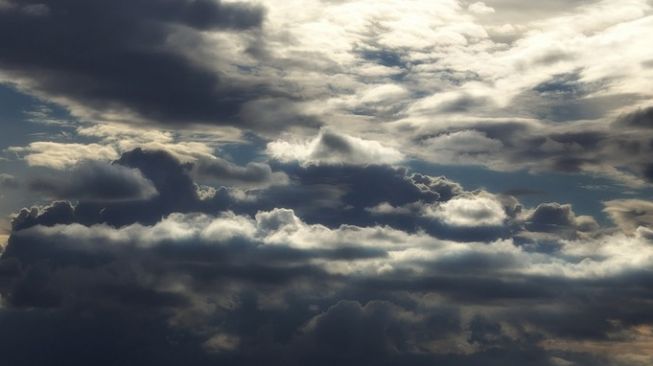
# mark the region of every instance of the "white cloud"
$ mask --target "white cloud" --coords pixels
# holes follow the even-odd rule
[[[409,269],[417,274],[429,270],[422,265],[426,261],[437,263],[455,263],[467,257],[481,258],[495,264],[485,270],[489,274],[507,273],[576,278],[591,278],[615,276],[631,270],[649,268],[653,263],[653,249],[650,232],[639,230],[635,236],[616,233],[579,240],[562,240],[560,252],[538,252],[526,251],[509,239],[487,243],[441,240],[420,232],[410,233],[384,226],[364,227],[344,225],[334,229],[315,224],[307,224],[297,217],[292,210],[277,209],[260,213],[253,218],[228,212],[215,216],[200,214],[172,214],[153,226],[134,224],[119,229],[104,225],[83,226],[79,224],[63,225],[48,227],[38,226],[20,231],[13,235],[46,238],[71,246],[78,250],[111,250],[112,246],[135,246],[147,248],[163,245],[187,245],[191,243],[222,246],[236,240],[245,240],[260,246],[284,246],[307,251],[346,248],[354,244],[358,247],[386,251],[386,256],[336,259],[313,258],[308,260],[330,272],[346,275],[359,274],[378,274],[398,269]],[[480,227],[488,225],[501,225],[505,217],[499,204],[488,197],[453,198],[448,205],[436,206],[430,214],[448,223],[462,227]],[[457,270],[466,270],[462,264]]]
[[[324,128],[313,140],[293,142],[281,140],[273,141],[267,145],[267,154],[273,158],[285,162],[297,161],[303,165],[346,164],[391,164],[401,162],[404,157],[400,152],[391,147],[385,146],[379,142],[367,140],[338,133]]]
[[[477,2],[473,3],[468,6],[468,10],[473,13],[481,15],[486,14],[491,14],[495,12],[495,9],[486,5],[484,2]]]
[[[462,195],[454,198],[446,202],[439,204],[429,205],[424,208],[424,215],[428,217],[433,217],[451,226],[466,227],[502,226],[507,218],[505,211],[500,202],[487,195]]]
[[[111,146],[102,145],[93,143],[91,144],[67,143],[49,142],[42,141],[30,143],[27,147],[10,147],[8,150],[13,153],[24,154],[24,158],[30,166],[42,166],[57,169],[64,169],[75,165],[86,160],[113,160],[119,157],[118,152]]]

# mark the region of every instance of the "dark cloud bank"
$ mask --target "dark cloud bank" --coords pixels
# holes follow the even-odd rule
[[[141,0],[125,2],[106,1],[58,0],[44,3],[27,0],[10,0],[0,11],[0,67],[16,80],[29,80],[29,90],[47,97],[65,98],[66,104],[84,108],[89,113],[110,113],[117,110],[128,111],[142,119],[170,124],[180,123],[243,124],[239,116],[241,108],[247,102],[263,97],[283,97],[282,93],[273,91],[267,86],[237,81],[224,73],[203,66],[187,57],[172,39],[176,35],[182,38],[184,46],[204,47],[200,32],[210,30],[247,33],[258,32],[266,14],[261,7],[240,3],[205,0]]]
[[[10,365],[58,364],[77,365],[210,365],[214,364],[345,365],[378,364],[433,365],[623,365],[628,362],[586,348],[550,347],[549,341],[598,344],[630,339],[629,330],[650,324],[651,271],[643,268],[605,276],[575,277],[557,273],[539,274],[522,270],[522,260],[541,264],[541,256],[573,265],[580,260],[547,243],[595,235],[600,230],[591,219],[576,216],[570,206],[547,202],[528,212],[512,197],[467,191],[443,177],[431,177],[388,166],[302,166],[273,163],[271,170],[286,172],[289,184],[247,191],[245,197],[228,186],[206,196],[191,177],[194,166],[180,163],[167,152],[135,149],[114,162],[82,166],[67,180],[37,187],[65,198],[74,186],[76,204],[62,201],[16,214],[11,238],[0,260],[0,288],[3,303],[0,312],[0,356]],[[481,202],[481,209],[465,213],[489,224],[468,226],[429,213],[444,209],[451,218],[459,214],[455,201]],[[407,244],[426,251],[451,244],[460,249],[456,255],[393,257]],[[87,182],[86,168],[122,183],[108,187]],[[624,222],[635,203],[613,204],[610,212]],[[495,252],[496,240],[520,237],[509,247],[519,251]],[[143,185],[157,194],[142,196],[126,189]]]

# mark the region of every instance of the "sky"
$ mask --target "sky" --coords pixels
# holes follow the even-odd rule
[[[487,0],[483,2],[456,0],[131,0],[0,0],[0,361],[8,365],[232,365],[653,366],[653,110],[653,0]]]

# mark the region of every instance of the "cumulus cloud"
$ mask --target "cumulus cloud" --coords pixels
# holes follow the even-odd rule
[[[283,162],[289,162],[296,161],[303,165],[338,164],[390,164],[402,161],[404,157],[400,152],[391,147],[385,146],[379,142],[367,140],[342,134],[328,129],[323,129],[314,139],[303,142],[294,142],[279,140],[269,143],[267,147],[267,153],[273,158]]]
[[[584,340],[591,318],[609,319],[606,310],[587,300],[587,290],[602,299],[615,296],[645,313],[630,291],[632,276],[651,264],[650,233],[640,229],[633,235],[600,232],[595,236],[567,236],[566,227],[584,230],[588,221],[574,214],[571,206],[550,203],[522,212],[516,199],[482,191],[468,192],[451,180],[380,165],[286,165],[283,172],[292,178],[288,185],[263,188],[246,200],[229,199],[229,191],[222,190],[203,199],[191,177],[192,163],[183,163],[168,152],[137,149],[123,154],[113,165],[101,165],[127,182],[136,174],[156,187],[157,195],[141,201],[58,203],[20,211],[14,218],[12,235],[0,262],[0,290],[6,307],[26,320],[47,310],[57,320],[102,331],[106,326],[75,315],[79,306],[94,314],[100,312],[123,331],[158,344],[158,335],[184,334],[187,348],[168,348],[174,357],[187,357],[189,351],[207,364],[228,357],[243,365],[251,362],[245,354],[292,357],[300,364],[321,359],[340,362],[344,359],[370,360],[369,352],[409,364],[413,358],[459,364],[491,359],[490,349],[505,356],[523,348],[553,358],[556,347],[541,344],[569,338]],[[519,224],[523,221],[528,231],[547,231],[546,240],[558,243],[545,251],[522,244]],[[611,313],[610,318],[622,322],[590,327],[599,337],[632,330],[629,315]],[[341,332],[352,333],[351,329],[375,333],[375,339],[342,342]],[[32,328],[37,334],[53,327],[50,322],[39,322]],[[589,353],[579,349],[565,359],[583,360]],[[540,299],[556,303],[556,311],[538,306]],[[148,324],[136,329],[127,325],[134,321],[132,314]],[[59,358],[66,348],[50,348],[50,357]],[[273,340],[264,335],[268,332],[286,332]],[[321,196],[327,187],[338,192],[336,196]],[[236,319],[254,319],[245,329]],[[614,283],[629,284],[614,293]],[[139,352],[139,358],[151,360],[153,355]],[[121,346],[108,342],[106,347],[116,351]],[[3,353],[10,359],[17,357],[7,348]],[[495,309],[498,302],[504,304],[502,312]]]
[[[561,204],[555,203],[544,203],[539,205],[530,212],[525,214],[525,218],[526,228],[531,231],[538,232],[556,232],[560,234],[567,232],[571,235],[575,235],[576,231],[585,232],[596,230],[599,226],[597,222],[590,216],[576,216],[570,204]]]
[[[250,216],[226,212],[216,215],[172,214],[153,225],[134,224],[118,228],[103,224],[88,226],[72,223],[46,227],[38,225],[14,231],[0,262],[2,280],[0,287],[7,309],[22,321],[34,317],[30,327],[47,340],[58,333],[42,333],[54,324],[36,320],[47,311],[51,320],[105,332],[114,323],[117,338],[131,334],[155,343],[159,334],[184,335],[186,347],[170,346],[167,350],[175,357],[194,357],[210,364],[226,354],[239,363],[251,364],[248,354],[291,357],[301,364],[322,359],[342,362],[372,360],[377,356],[408,364],[445,360],[445,364],[460,365],[496,357],[502,361],[534,353],[546,358],[557,356],[555,343],[565,340],[582,342],[634,331],[638,324],[633,315],[645,317],[648,307],[641,303],[647,296],[640,286],[653,259],[649,238],[612,233],[599,239],[566,242],[552,253],[530,252],[507,239],[486,243],[439,240],[424,233],[411,234],[384,226],[362,227],[347,225],[332,229],[316,224],[307,224],[291,210],[277,209]],[[590,354],[582,347],[571,347],[564,356],[588,364],[585,357],[596,357],[609,363],[609,355]],[[134,357],[153,359],[147,351],[117,355],[127,363]],[[80,307],[88,314],[103,314],[111,323],[94,322],[95,317],[74,315]],[[600,305],[612,300],[630,306],[627,312]],[[47,349],[50,356],[59,358],[68,349],[63,345]],[[3,354],[13,361],[18,356],[4,343]],[[96,335],[71,332],[71,340]],[[107,349],[121,349],[112,336]],[[271,340],[268,331],[284,332]],[[239,321],[243,317],[251,320],[245,328]],[[139,327],[127,326],[140,317]],[[642,351],[635,343],[632,354]],[[636,262],[631,255],[640,253]]]
[[[496,226],[502,226],[507,216],[503,207],[499,202],[491,197],[481,195],[479,196],[460,196],[438,205],[425,208],[425,215],[439,219],[449,225],[461,227]]]

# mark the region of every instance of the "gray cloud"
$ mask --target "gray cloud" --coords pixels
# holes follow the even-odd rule
[[[650,108],[640,109],[629,114],[624,115],[617,119],[616,124],[619,127],[642,128],[646,129],[653,128],[653,107],[648,107]]]
[[[0,67],[17,79],[29,80],[27,89],[38,94],[63,100],[85,116],[108,116],[119,107],[147,121],[170,123],[196,122],[218,124],[244,124],[238,117],[241,105],[262,96],[281,95],[262,85],[241,82],[201,65],[185,55],[173,41],[173,37],[182,37],[187,42],[201,43],[197,32],[208,31],[249,32],[260,28],[265,14],[261,7],[248,4],[205,0],[140,0],[127,3],[104,2],[91,4],[76,0],[60,0],[42,4],[29,0],[13,1],[8,3],[15,5],[0,11],[0,46],[4,51],[0,57]],[[23,10],[36,7],[46,10],[37,15]]]
[[[139,170],[127,168],[119,165],[95,161],[89,161],[79,164],[69,171],[66,171],[64,177],[42,177],[36,178],[29,182],[29,188],[34,191],[42,193],[52,199],[61,199],[104,202],[148,199],[158,194],[151,181],[144,177]]]
[[[0,187],[4,189],[15,189],[19,187],[20,186],[19,182],[16,177],[12,175],[4,173],[0,173]]]
[[[77,224],[32,227],[14,232],[0,260],[0,290],[5,301],[0,320],[5,325],[21,325],[31,331],[0,345],[7,360],[20,359],[11,346],[16,338],[33,351],[60,335],[70,341],[51,343],[45,354],[59,360],[68,350],[66,343],[88,344],[89,353],[123,350],[119,338],[160,347],[161,338],[182,337],[165,349],[171,355],[161,362],[166,365],[191,355],[200,364],[223,361],[236,364],[255,364],[262,358],[288,358],[290,364],[331,363],[356,364],[382,359],[409,365],[438,362],[447,365],[499,365],[535,357],[543,365],[556,365],[551,359],[573,360],[579,365],[622,365],[609,354],[574,347],[556,348],[555,342],[590,344],[620,337],[641,337],[635,328],[652,322],[647,306],[649,273],[645,269],[650,263],[630,263],[624,269],[622,261],[628,256],[623,250],[651,251],[648,239],[631,237],[624,248],[618,236],[605,238],[608,247],[593,254],[592,242],[560,248],[548,254],[524,251],[510,242],[464,243],[439,240],[422,233],[412,234],[382,226],[369,227],[343,226],[333,229],[307,224],[288,210],[277,209],[249,216],[226,212],[218,215],[174,214],[151,226],[134,225],[118,228],[103,225],[85,226]],[[118,354],[109,359],[115,362],[153,362],[159,358],[146,348]],[[72,362],[84,362],[90,355],[77,354]],[[39,354],[21,356],[34,363]],[[58,204],[44,210],[54,212]],[[64,321],[68,327],[54,328]],[[101,315],[107,322],[95,321]]]
[[[576,216],[570,204],[548,203],[544,203],[537,206],[525,219],[527,229],[536,232],[555,232],[561,235],[568,235],[574,237],[579,232],[588,232],[596,230],[600,227],[593,218],[588,216]]]
[[[218,184],[228,186],[251,187],[264,187],[273,184],[285,184],[289,178],[283,173],[279,172],[273,172],[268,164],[262,163],[251,162],[243,166],[238,166],[220,158],[213,159],[201,159],[194,164],[194,174],[201,180],[206,180],[218,183]]]
[[[627,232],[633,233],[637,228],[641,226],[650,228],[653,227],[653,202],[639,199],[625,199],[623,200],[613,200],[604,202],[605,206],[604,210],[617,225],[623,230]]]

